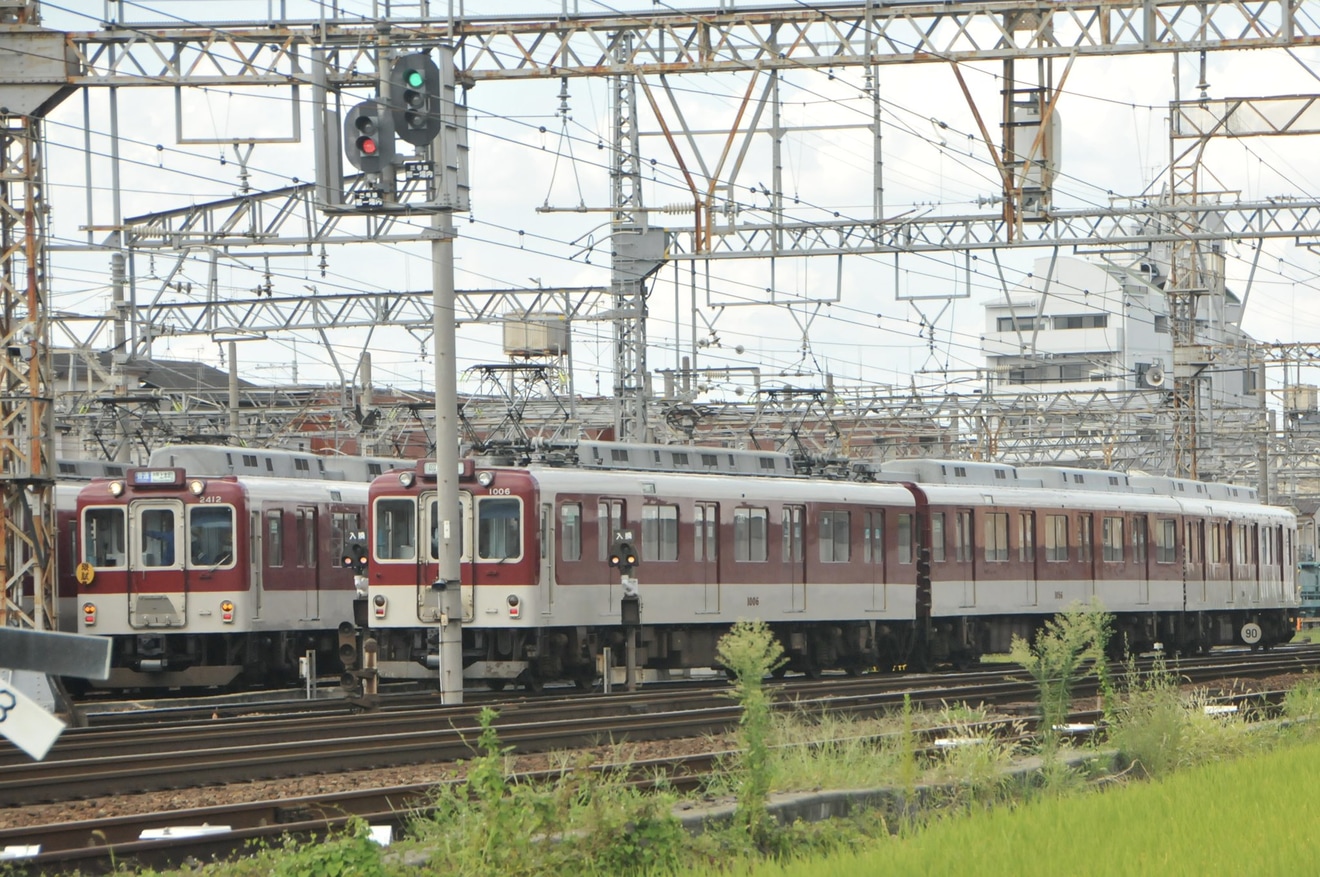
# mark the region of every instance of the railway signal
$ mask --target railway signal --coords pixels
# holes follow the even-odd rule
[[[344,148],[350,162],[365,173],[383,174],[392,164],[395,157],[393,119],[376,100],[366,100],[349,110],[344,123]]]
[[[633,568],[638,565],[638,558],[637,553],[631,542],[631,533],[617,535],[612,547],[609,560],[611,567],[617,568],[625,576],[630,575]]]
[[[437,137],[443,125],[441,113],[442,100],[440,70],[427,53],[415,53],[399,57],[392,66],[390,95],[395,134],[407,142],[419,146],[427,145]]]
[[[364,544],[353,542],[346,547],[342,562],[343,566],[351,568],[355,575],[362,575],[366,573],[368,562],[367,554]]]

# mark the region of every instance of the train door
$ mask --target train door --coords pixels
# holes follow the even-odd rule
[[[449,525],[440,515],[436,493],[426,493],[419,498],[421,511],[417,524],[417,544],[423,548],[417,552],[416,584],[419,620],[430,622],[438,621],[440,616],[439,593],[430,586],[441,576],[440,547],[444,528]],[[473,524],[474,504],[470,491],[459,491],[459,510],[453,525],[458,527],[457,533],[449,532],[448,537],[459,552],[460,589],[463,623],[472,623],[474,616],[475,585],[477,573],[471,539],[475,529]]]
[[[707,502],[696,502],[694,508],[694,555],[696,582],[702,589],[702,604],[700,612],[717,614],[720,610],[720,589],[718,543],[719,523],[719,503]]]
[[[806,513],[804,505],[784,505],[781,511],[781,558],[786,570],[790,592],[790,611],[801,612],[806,610],[806,578],[805,571],[804,524]]]
[[[879,510],[868,510],[863,513],[863,529],[862,538],[864,574],[870,587],[870,601],[869,610],[874,611],[884,611],[887,607],[884,540],[885,530],[883,521],[884,513]],[[901,554],[905,541],[903,519],[907,519],[907,529],[906,544],[910,553],[911,539],[911,515],[900,516],[899,539],[899,549]]]
[[[615,535],[626,528],[626,512],[624,500],[615,498],[600,498],[597,503],[596,535],[598,559],[602,564],[611,586],[601,590],[605,596],[605,613],[614,613],[619,611],[621,595],[621,584],[617,589],[609,563],[610,553],[613,546]]]
[[[251,611],[253,620],[261,618],[264,589],[263,541],[262,513],[254,508],[250,511],[249,528],[249,560],[250,566],[249,577],[251,584]]]
[[[319,619],[320,615],[321,566],[318,562],[317,509],[313,506],[298,506],[295,510],[295,537],[297,541],[297,562],[301,584],[304,594],[304,616],[302,620],[309,621]]]
[[[1204,535],[1203,521],[1196,519],[1185,519],[1184,540],[1184,609],[1190,601],[1195,602],[1202,608],[1207,600],[1203,555]]]
[[[1151,561],[1148,549],[1148,518],[1144,515],[1134,515],[1131,522],[1132,530],[1133,570],[1137,580],[1136,585],[1137,592],[1136,603],[1141,604],[1148,604],[1150,600]]]
[[[1094,515],[1090,513],[1080,513],[1078,517],[1078,542],[1079,560],[1082,565],[1082,573],[1085,578],[1084,583],[1084,600],[1089,601],[1094,600],[1096,593],[1096,568],[1097,560],[1094,548]]]
[[[976,570],[973,522],[973,509],[960,509],[955,512],[955,535],[956,557],[963,570],[963,584],[959,606],[963,608],[976,606]]]
[[[540,521],[540,554],[537,568],[539,580],[538,596],[542,615],[552,615],[554,593],[552,585],[554,580],[554,559],[557,555],[556,547],[557,543],[553,503],[548,502],[541,504]]]
[[[130,626],[151,628],[184,626],[187,618],[186,580],[183,572],[184,519],[182,503],[176,500],[137,500],[131,505],[129,541],[128,610]]]

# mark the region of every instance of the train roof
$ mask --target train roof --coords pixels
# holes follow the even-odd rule
[[[308,452],[274,448],[263,449],[212,445],[170,445],[156,449],[150,456],[146,466],[156,468],[184,468],[189,474],[213,476],[234,475],[320,480],[367,482],[379,475],[392,470],[414,468],[416,461],[407,459],[363,456],[325,456]]]

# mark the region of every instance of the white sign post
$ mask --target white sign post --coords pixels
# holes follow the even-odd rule
[[[0,733],[35,760],[42,760],[66,726],[65,722],[48,712],[34,700],[8,684],[8,673],[0,670]]]

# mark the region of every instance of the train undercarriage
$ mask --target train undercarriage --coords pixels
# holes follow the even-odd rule
[[[464,629],[464,677],[471,682],[482,681],[497,691],[513,683],[534,691],[552,683],[572,683],[584,689],[594,686],[607,670],[617,675],[625,665],[629,635],[636,630],[636,668],[654,677],[671,677],[695,670],[719,669],[718,642],[729,631],[728,625],[641,626],[633,629],[617,626],[522,629]],[[785,660],[776,675],[792,672],[812,677],[828,672],[906,672],[974,666],[983,654],[1008,652],[1014,636],[1032,640],[1048,617],[1037,615],[938,617],[925,626],[912,622],[823,622],[769,625],[783,647]],[[1170,655],[1194,655],[1216,646],[1244,646],[1265,649],[1290,641],[1295,629],[1296,611],[1275,609],[1179,613],[1127,613],[1114,615],[1109,650],[1111,657],[1158,650]],[[434,629],[377,631],[382,678],[434,678],[438,664],[438,645]]]

